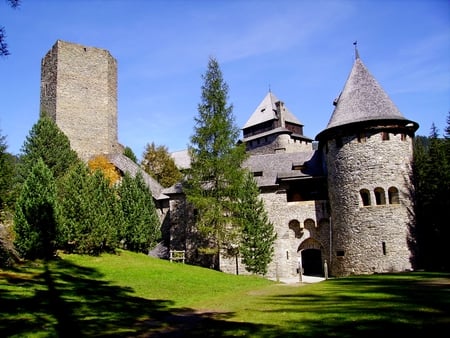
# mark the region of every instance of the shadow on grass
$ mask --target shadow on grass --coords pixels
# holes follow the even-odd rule
[[[48,337],[201,337],[254,336],[272,327],[267,326],[233,322],[225,319],[232,317],[232,313],[198,313],[191,309],[174,308],[170,301],[162,300],[151,300],[135,297],[132,289],[116,286],[101,280],[101,275],[97,270],[78,266],[62,260],[57,260],[44,264],[38,264],[18,270],[0,271],[0,309],[0,336],[5,337],[43,336]]]
[[[288,324],[284,326],[283,337],[338,337],[342,338],[359,337],[398,337],[402,336],[421,337],[430,336],[431,332],[436,332],[437,337],[447,337],[450,327],[450,274],[416,273],[407,273],[403,274],[392,274],[361,276],[324,281],[321,285],[320,294],[313,290],[302,293],[295,293],[266,297],[261,301],[265,304],[270,304],[274,312],[281,312],[290,314]]]

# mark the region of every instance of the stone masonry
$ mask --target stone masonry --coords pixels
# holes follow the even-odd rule
[[[58,126],[68,137],[72,147],[82,159],[87,160],[93,155],[119,153],[123,150],[118,142],[117,119],[117,62],[107,50],[85,46],[58,40],[42,60],[41,67],[41,112],[47,114],[54,119]]]

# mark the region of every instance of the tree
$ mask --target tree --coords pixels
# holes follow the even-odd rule
[[[121,176],[117,168],[103,155],[99,155],[88,161],[88,165],[91,170],[96,171],[94,170],[99,170],[103,173],[104,177],[108,180],[111,185],[113,185],[119,181],[121,177]]]
[[[209,58],[207,71],[202,77],[204,81],[202,87],[201,102],[198,106],[198,115],[195,119],[194,135],[192,136],[189,151],[191,158],[191,166],[187,173],[187,181],[184,187],[187,199],[197,211],[197,226],[201,234],[213,245],[217,253],[222,249],[235,242],[240,230],[235,217],[238,206],[236,202],[244,175],[244,171],[241,166],[246,157],[244,146],[238,144],[239,129],[235,125],[232,106],[227,104],[228,94],[228,87],[224,80],[218,63],[215,58]]]
[[[6,56],[10,54],[9,51],[8,46],[6,42],[6,31],[4,27],[2,26],[0,26],[0,56]],[[20,4],[20,0],[7,0],[7,1],[13,9],[17,8]]]
[[[127,146],[127,147],[124,148],[123,156],[124,155],[129,158],[135,163],[138,163],[137,157],[136,156],[131,148]]]
[[[6,137],[2,135],[0,129],[0,220],[2,219],[3,213],[6,209],[12,205],[11,197],[13,188],[14,178],[14,158],[11,154],[7,152],[7,148]]]
[[[259,196],[259,190],[253,175],[249,172],[246,176],[242,187],[240,200],[239,217],[242,227],[242,236],[240,246],[240,252],[243,258],[242,260],[245,265],[246,270],[253,273],[266,275],[268,265],[272,260],[274,249],[274,243],[276,236],[273,225],[269,220],[263,201]]]
[[[447,137],[440,138],[438,130],[433,122],[429,138],[421,137],[416,137],[414,148],[414,157],[413,168],[415,188],[415,208],[416,222],[415,233],[417,242],[418,254],[417,264],[419,268],[423,268],[436,271],[450,271],[450,264],[446,258],[446,240],[450,235],[447,219],[447,211],[450,207],[450,160],[449,141]],[[448,118],[446,131],[450,123]]]
[[[62,178],[60,186],[60,208],[61,212],[60,223],[60,229],[58,236],[60,247],[69,251],[84,254],[97,255],[103,252],[113,252],[119,245],[119,235],[123,222],[123,217],[114,188],[100,170],[90,171],[84,163],[79,163],[70,169],[66,176]]]
[[[21,149],[19,173],[23,181],[31,168],[40,157],[51,171],[55,179],[58,179],[66,173],[69,168],[79,160],[76,152],[70,148],[70,142],[68,138],[47,115],[41,114],[39,120],[34,124]]]
[[[150,175],[154,178],[164,187],[169,187],[180,181],[182,177],[181,173],[176,166],[174,159],[170,155],[167,148],[163,145],[157,146],[152,142],[151,144],[147,144],[143,155],[143,159],[141,163],[142,168]]]
[[[31,259],[42,258],[49,259],[54,255],[56,247],[56,227],[57,223],[56,192],[56,185],[52,174],[50,170],[40,158],[32,169],[22,188],[21,193],[17,202],[14,220],[14,230],[16,234],[14,243],[16,248],[23,257]]]
[[[149,189],[145,183],[141,173],[139,173],[133,178],[130,174],[126,173],[118,187],[118,193],[121,207],[124,217],[124,224],[121,237],[127,249],[132,251],[148,253],[146,252],[157,244],[157,240],[161,237],[160,224],[151,193]]]

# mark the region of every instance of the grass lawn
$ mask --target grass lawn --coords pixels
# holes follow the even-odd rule
[[[120,251],[118,255],[104,255],[97,257],[74,255],[61,255],[59,259],[49,262],[29,262],[15,269],[0,270],[0,337],[235,337],[398,337],[402,336],[421,337],[431,336],[431,331],[438,332],[432,336],[447,336],[450,326],[450,274],[418,273],[388,274],[332,279],[313,284],[286,285],[255,277],[230,275],[202,268],[154,259],[141,254]]]

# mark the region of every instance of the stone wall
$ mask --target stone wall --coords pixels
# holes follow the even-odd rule
[[[286,152],[290,153],[295,152],[308,151],[312,150],[312,143],[301,139],[292,138],[289,134],[272,134],[264,137],[258,138],[247,142],[246,146],[247,148],[247,152],[252,155],[263,154],[271,154],[279,152]]]
[[[378,272],[401,271],[411,269],[411,254],[408,247],[409,230],[412,220],[412,207],[410,198],[411,186],[410,180],[412,153],[412,138],[405,134],[377,130],[373,131],[365,131],[363,135],[353,135],[330,139],[324,148],[327,163],[329,195],[332,213],[332,250],[331,274],[338,276]],[[389,198],[389,188],[398,189],[398,200]],[[371,204],[365,205],[360,191],[366,191]]]
[[[315,201],[287,202],[286,190],[283,186],[276,189],[265,189],[260,196],[263,200],[268,216],[269,220],[273,223],[277,236],[274,246],[275,249],[272,262],[268,265],[268,272],[266,276],[273,279],[288,278],[298,276],[297,271],[300,246],[307,240],[312,239],[320,244],[323,258],[328,257],[329,230],[328,221],[328,204],[327,200]],[[221,256],[220,267],[221,270],[228,273],[236,273],[236,264],[239,269],[239,274],[248,274],[240,258],[237,265],[235,257],[227,258]],[[295,226],[298,222],[298,228]]]
[[[122,150],[118,142],[117,121],[117,65],[116,61],[107,50],[79,45],[58,40],[42,60],[41,67],[41,111],[46,113],[53,118],[58,126],[68,137],[72,147],[85,161],[94,155],[116,153]]]

